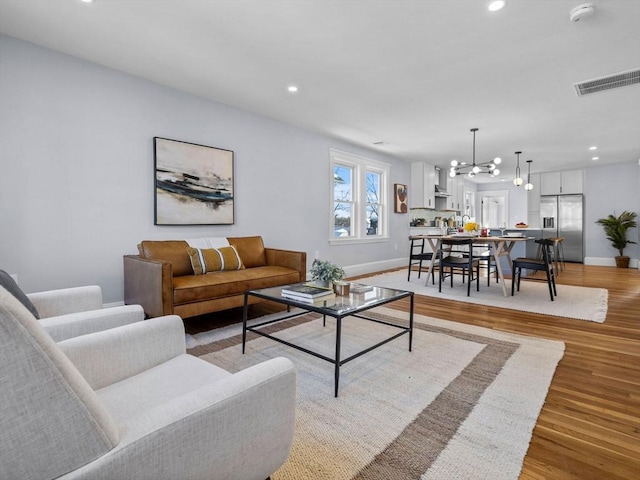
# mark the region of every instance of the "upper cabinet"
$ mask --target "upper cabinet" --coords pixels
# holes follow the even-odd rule
[[[410,208],[420,208],[435,209],[435,197],[436,171],[434,166],[425,162],[415,162],[411,164],[411,175]]]
[[[447,176],[447,192],[449,195],[446,199],[446,205],[448,210],[462,211],[464,207],[464,182],[462,178],[458,176],[454,177]]]
[[[572,170],[570,171],[543,173],[541,175],[540,195],[576,194],[583,194],[584,170]]]

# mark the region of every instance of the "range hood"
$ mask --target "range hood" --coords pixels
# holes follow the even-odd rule
[[[446,187],[447,185],[447,171],[437,167],[436,168],[438,180],[435,187],[435,197],[446,197],[451,196],[447,191]]]
[[[452,196],[446,190],[446,183],[444,186],[438,185],[435,186],[435,196],[438,197],[447,197]]]

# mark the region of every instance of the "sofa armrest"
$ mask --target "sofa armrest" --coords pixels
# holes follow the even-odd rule
[[[93,310],[85,312],[80,312],[41,319],[39,323],[56,342],[58,342],[78,336],[110,329],[126,325],[144,320],[144,312],[141,306],[137,305],[125,305],[97,310]]]
[[[58,343],[58,345],[94,389],[98,389],[130,377],[185,353],[186,349],[184,324],[179,316],[171,315],[148,321],[139,322],[116,328],[72,338]]]
[[[28,294],[26,295],[34,305],[38,312],[40,318],[44,318],[103,308],[102,292],[100,287],[96,285],[46,291]]]
[[[124,296],[125,304],[137,304],[142,306],[146,315],[150,317],[158,317],[173,314],[173,272],[171,262],[159,260],[146,259],[136,255],[125,255],[123,259],[124,265]]]
[[[294,366],[290,360],[280,357],[255,365],[214,383],[205,383],[198,389],[157,407],[143,415],[136,416],[125,426],[127,433],[121,437],[121,443],[100,459],[100,472],[104,478],[135,478],[141,473],[135,471],[135,465],[144,469],[144,478],[193,478],[202,476],[204,472],[215,472],[214,478],[241,480],[263,480],[273,473],[288,457],[294,435],[296,374]],[[73,473],[91,472],[92,464],[88,465]]]
[[[267,261],[267,265],[274,266],[280,266],[289,268],[296,270],[300,273],[300,282],[306,281],[306,252],[269,248],[265,248],[266,257]]]

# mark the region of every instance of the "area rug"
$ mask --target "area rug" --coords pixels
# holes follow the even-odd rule
[[[543,404],[556,367],[564,352],[564,343],[500,332],[488,329],[416,315],[412,352],[408,352],[408,336],[404,335],[342,366],[339,397],[333,395],[333,364],[250,332],[245,356],[241,352],[241,325],[233,325],[189,338],[190,353],[232,372],[278,356],[290,357],[297,369],[297,399],[294,441],[288,461],[271,476],[272,480],[364,480],[473,479],[484,478],[514,480],[518,478],[535,423]],[[335,347],[335,320],[328,318],[326,328],[317,314],[312,313],[271,326],[280,328],[276,335],[333,357]],[[342,322],[342,343],[343,358],[397,331],[384,325],[349,317]],[[408,320],[408,314],[382,307],[368,313],[396,322]]]
[[[504,296],[501,286],[492,279],[491,286],[487,286],[486,277],[480,280],[480,291],[476,292],[476,284],[472,285],[471,295],[467,298],[467,285],[463,284],[459,275],[454,278],[454,286],[450,287],[449,279],[443,284],[441,294],[438,290],[438,278],[436,273],[436,282],[434,286],[429,275],[429,284],[426,285],[427,274],[423,273],[420,279],[412,271],[411,280],[407,282],[407,269],[364,278],[357,282],[370,285],[411,291],[417,294],[458,301],[554,316],[591,321],[601,323],[605,321],[608,305],[608,289],[563,285],[557,285],[557,295],[554,301],[550,300],[547,282],[521,280],[520,292],[516,292],[514,297],[510,296],[511,287],[509,279],[507,289],[509,296]]]

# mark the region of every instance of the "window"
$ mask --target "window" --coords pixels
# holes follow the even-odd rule
[[[330,231],[331,243],[339,243],[381,241],[388,239],[388,187],[389,165],[331,149],[330,154],[331,174],[333,178],[333,183],[331,187],[331,212]]]

